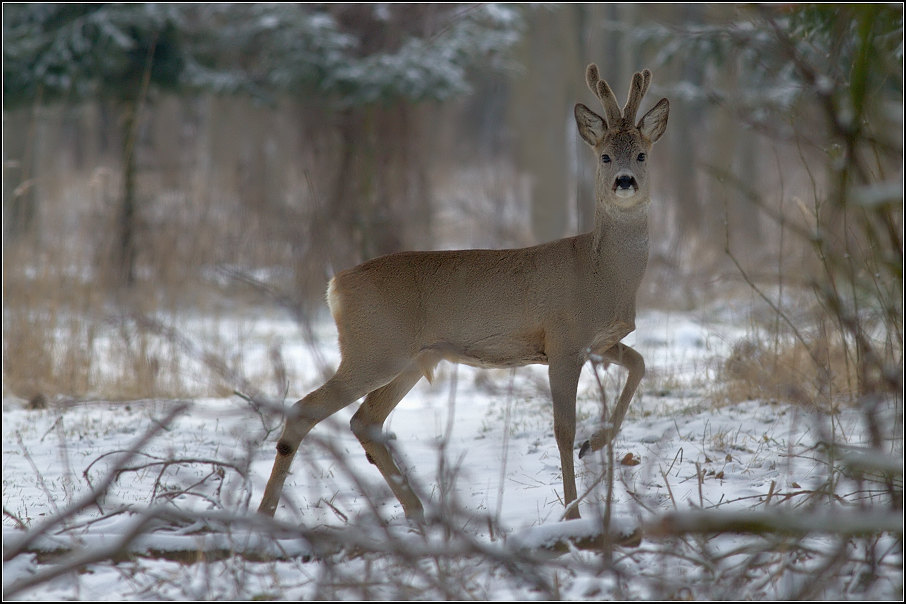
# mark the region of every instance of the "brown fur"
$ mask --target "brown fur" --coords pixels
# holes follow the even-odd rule
[[[647,264],[649,192],[647,162],[639,159],[663,133],[667,120],[668,104],[664,98],[634,126],[632,122],[651,77],[647,70],[634,76],[627,103],[621,111],[609,86],[599,78],[597,66],[588,66],[586,81],[605,107],[606,120],[580,103],[575,109],[578,131],[598,156],[595,227],[593,232],[521,249],[403,252],[374,259],[335,275],[328,289],[328,301],[337,325],[342,359],[335,376],[293,406],[278,444],[278,455],[258,511],[273,515],[293,456],[304,436],[320,421],[363,396],[367,397],[351,422],[353,430],[401,503],[408,518],[422,519],[422,506],[384,444],[380,429],[388,414],[423,375],[430,380],[434,366],[442,359],[484,367],[512,367],[536,363],[548,364],[553,403],[554,431],[560,454],[566,504],[576,499],[573,451],[576,425],[576,390],[582,366],[590,353],[629,368],[629,377],[611,418],[611,427],[593,435],[579,453],[602,448],[616,433],[645,368],[641,355],[619,342],[635,328],[635,296]],[[578,517],[577,507],[571,506],[565,516]],[[599,161],[606,154],[610,162]]]

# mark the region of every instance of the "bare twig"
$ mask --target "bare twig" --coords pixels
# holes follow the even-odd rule
[[[114,467],[94,489],[72,503],[64,509],[54,514],[27,532],[23,538],[12,543],[7,542],[3,555],[3,561],[9,561],[28,549],[34,541],[89,506],[94,505],[104,494],[117,477],[117,467]],[[141,451],[154,436],[168,425],[188,408],[188,404],[180,404],[171,409],[164,418],[154,424],[124,452],[120,464],[124,464]]]

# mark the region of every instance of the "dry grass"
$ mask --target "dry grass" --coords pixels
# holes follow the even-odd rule
[[[91,355],[86,353],[94,348],[95,329],[79,318],[86,310],[95,306],[95,296],[91,289],[72,275],[66,273],[54,257],[36,261],[26,245],[9,246],[4,250],[3,265],[3,376],[4,392],[11,392],[25,398],[62,392],[84,392],[90,389],[93,365]]]
[[[271,382],[280,370],[273,362],[266,375],[243,375],[244,348],[253,325],[263,316],[291,317],[302,332],[287,333],[286,341],[306,339],[312,328],[307,322],[324,308],[323,293],[331,272],[343,266],[337,259],[348,256],[351,243],[336,238],[318,214],[329,210],[321,192],[335,175],[323,174],[318,182],[309,171],[286,178],[285,188],[267,199],[242,197],[243,186],[230,190],[235,178],[224,173],[233,163],[206,172],[163,175],[152,171],[139,173],[138,197],[142,201],[135,283],[126,289],[118,284],[115,266],[117,202],[120,186],[118,172],[107,168],[77,169],[61,164],[45,166],[32,188],[37,213],[31,230],[3,241],[3,392],[25,399],[59,397],[121,399],[225,395],[244,382]],[[469,178],[478,193],[470,196],[468,222],[499,230],[483,235],[493,240],[510,214],[488,217],[499,210],[491,199],[503,195],[513,204],[515,185],[508,185],[499,171],[487,170]],[[184,322],[203,316],[202,327],[186,334]],[[274,359],[282,357],[283,341],[269,344]],[[438,194],[447,199],[455,193],[438,181]],[[234,333],[222,333],[223,318],[228,318]],[[299,386],[292,373],[281,380]]]
[[[217,283],[207,283],[200,277],[209,254],[197,254],[201,245],[212,245],[207,237],[189,237],[185,232],[152,238],[142,252],[139,281],[129,290],[116,288],[112,267],[112,212],[104,212],[106,196],[117,188],[113,180],[99,184],[98,176],[62,170],[42,179],[35,229],[4,241],[3,260],[3,392],[28,399],[57,397],[125,399],[223,393],[223,387],[200,393],[187,378],[186,357],[175,343],[141,328],[132,318],[156,314],[176,316],[181,309],[201,310],[200,300],[220,300]],[[185,225],[190,231],[195,221]]]
[[[757,333],[735,342],[731,354],[721,363],[717,388],[713,395],[716,405],[730,404],[747,400],[786,401],[817,406],[828,412],[836,411],[839,405],[853,402],[857,395],[857,376],[855,367],[841,343],[819,335],[807,343],[792,339]]]

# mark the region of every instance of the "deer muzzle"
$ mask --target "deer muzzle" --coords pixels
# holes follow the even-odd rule
[[[615,180],[612,189],[615,194],[619,197],[632,197],[638,192],[638,185],[634,176],[628,173],[620,173]]]

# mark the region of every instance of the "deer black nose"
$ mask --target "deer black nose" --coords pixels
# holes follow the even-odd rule
[[[615,184],[617,188],[624,189],[628,189],[633,187],[633,183],[634,179],[628,175],[622,175],[617,178]]]

